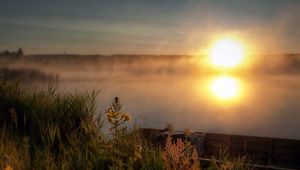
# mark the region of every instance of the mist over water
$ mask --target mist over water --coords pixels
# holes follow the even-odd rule
[[[209,90],[210,83],[218,74],[204,70],[195,58],[190,56],[93,56],[64,56],[26,56],[29,57],[13,61],[1,59],[1,66],[11,69],[23,69],[23,74],[30,69],[40,70],[38,81],[35,81],[35,77],[29,76],[30,81],[23,83],[33,87],[47,87],[47,81],[42,79],[40,74],[44,73],[47,76],[55,75],[59,77],[58,86],[59,91],[68,93],[76,90],[80,91],[98,89],[100,93],[97,99],[98,110],[102,115],[115,96],[119,97],[123,106],[123,110],[130,114],[134,122],[141,127],[162,128],[168,123],[174,124],[175,129],[183,129],[187,128],[198,131],[235,134],[300,139],[299,129],[300,111],[299,101],[300,97],[300,78],[293,69],[285,70],[286,66],[272,66],[254,70],[251,74],[233,74],[232,76],[240,82],[240,90],[238,99],[231,101],[218,100]],[[266,70],[267,74],[256,70]]]

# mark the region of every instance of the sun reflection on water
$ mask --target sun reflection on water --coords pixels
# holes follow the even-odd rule
[[[233,77],[229,76],[218,76],[217,78],[213,79],[213,81],[211,83],[211,91],[213,95],[219,99],[224,100],[231,100],[237,97],[240,93],[240,85],[237,79]]]
[[[213,102],[230,103],[234,103],[241,102],[242,98],[245,97],[246,91],[246,89],[244,83],[241,79],[241,78],[230,75],[218,75],[209,78],[204,89],[202,89],[206,91],[205,92]]]

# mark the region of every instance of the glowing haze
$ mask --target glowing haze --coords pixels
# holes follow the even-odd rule
[[[233,33],[255,45],[251,50],[252,53],[297,53],[300,39],[299,21],[300,15],[300,1],[290,0],[221,0],[204,0],[198,1],[168,0],[162,1],[130,0],[125,2],[120,0],[112,1],[93,0],[89,1],[76,0],[72,1],[58,1],[18,0],[10,1],[0,1],[1,8],[0,13],[0,49],[6,49],[13,50],[22,46],[27,53],[52,53],[105,54],[195,54],[195,50],[202,54],[216,34]]]

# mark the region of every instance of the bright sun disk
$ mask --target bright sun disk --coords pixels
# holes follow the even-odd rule
[[[232,39],[226,38],[223,39],[218,41],[213,47],[210,55],[212,64],[216,65],[214,66],[225,67],[231,67],[239,65],[242,61],[244,55],[242,45],[238,42]]]

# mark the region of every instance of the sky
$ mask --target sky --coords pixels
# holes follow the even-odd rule
[[[227,35],[236,37],[250,49],[252,54],[300,53],[300,1],[296,0],[172,0],[90,0],[86,1],[80,0],[25,0],[0,0],[0,50],[14,50],[20,47],[28,54],[51,54],[55,53],[84,54],[198,54],[204,54],[213,41],[223,36]]]

